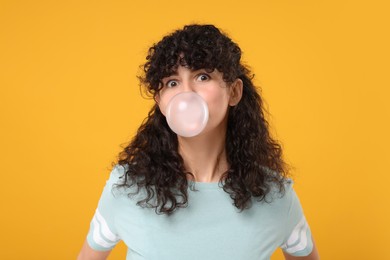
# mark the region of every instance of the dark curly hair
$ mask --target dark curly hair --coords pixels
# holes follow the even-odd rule
[[[243,83],[243,94],[240,102],[229,110],[226,140],[227,161],[230,167],[224,174],[220,181],[225,192],[229,193],[233,203],[238,209],[243,210],[250,207],[253,198],[259,201],[266,200],[266,196],[271,190],[272,186],[276,185],[280,193],[284,193],[284,182],[288,173],[288,165],[283,161],[281,145],[270,136],[268,123],[264,116],[265,111],[262,99],[252,82],[253,76],[248,68],[241,63],[241,51],[238,45],[213,25],[195,25],[189,25],[166,36],[159,42],[150,48],[144,65],[142,74],[139,78],[142,86],[146,87],[147,92],[154,97],[162,87],[161,80],[165,77],[172,75],[177,69],[179,65],[186,66],[192,70],[203,69],[210,71],[217,70],[223,73],[224,82],[230,83],[239,78]],[[178,151],[178,141],[177,136],[169,127],[164,116],[155,104],[133,139],[118,156],[117,164],[123,166],[126,170],[123,180],[117,187],[137,187],[133,192],[129,192],[129,196],[139,193],[142,188],[146,191],[146,196],[136,203],[141,206],[155,208],[157,214],[170,214],[179,208],[186,207],[188,203],[188,188],[194,189],[188,182],[188,175],[193,175],[185,170],[183,160]]]

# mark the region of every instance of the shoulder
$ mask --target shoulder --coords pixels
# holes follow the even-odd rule
[[[107,181],[107,183],[116,184],[121,184],[123,183],[123,179],[126,173],[128,167],[121,165],[117,164],[115,165],[114,165],[110,173],[109,178]]]
[[[109,189],[109,188],[116,193],[120,193],[120,191],[124,192],[128,192],[130,190],[129,189],[128,185],[125,185],[126,173],[128,169],[128,167],[129,166],[116,164],[113,167],[106,182],[106,188]]]
[[[105,191],[106,193],[110,192],[112,199],[119,200],[126,199],[122,202],[128,203],[128,199],[139,199],[146,194],[144,190],[138,187],[137,183],[131,183],[127,178],[126,182],[126,178],[127,171],[130,167],[127,165],[122,165],[116,164],[112,169],[109,176],[108,180],[106,182]]]
[[[267,167],[262,167],[266,174],[266,181],[268,188],[269,186],[269,191],[266,196],[266,201],[272,201],[275,199],[284,199],[284,200],[291,196],[294,191],[293,189],[294,183],[293,179],[288,177],[284,177],[282,174]]]
[[[289,206],[291,203],[291,201],[295,194],[293,186],[294,186],[294,182],[293,180],[289,178],[284,178],[286,179],[282,179],[278,182],[274,181],[269,183],[269,191],[265,196],[264,201],[279,210],[288,210]]]
[[[116,164],[111,170],[105,184],[99,203],[99,208],[111,208],[117,205],[119,199],[125,196],[128,192],[125,186],[123,186],[126,172],[126,167]]]

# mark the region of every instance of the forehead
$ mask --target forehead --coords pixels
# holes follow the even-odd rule
[[[165,76],[164,78],[172,76],[176,76],[181,74],[184,73],[195,73],[199,72],[214,73],[221,73],[216,69],[198,68],[191,68],[187,66],[183,66],[179,65],[180,66],[177,66],[173,69],[170,71],[169,75]]]

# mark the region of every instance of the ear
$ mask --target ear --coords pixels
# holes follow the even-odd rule
[[[161,105],[160,101],[161,101],[160,93],[157,93],[153,98],[155,102],[155,103],[158,107],[163,115],[165,116],[165,112]]]
[[[243,89],[243,83],[241,79],[237,78],[232,84],[231,86],[231,90],[229,104],[231,106],[235,106],[238,104],[242,97]]]
[[[160,97],[159,93],[156,93],[153,98],[157,105],[159,105]]]

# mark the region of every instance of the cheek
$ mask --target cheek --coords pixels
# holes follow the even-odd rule
[[[176,93],[169,93],[163,92],[165,93],[160,94],[158,99],[157,102],[158,105],[160,110],[165,117],[166,114],[166,108],[168,104],[171,99],[175,94]]]
[[[210,118],[215,118],[224,117],[226,113],[229,103],[228,105],[229,100],[228,95],[224,91],[222,92],[218,92],[210,94],[210,92],[208,96],[204,97],[205,100],[208,105],[210,116]]]
[[[166,105],[163,103],[161,99],[159,100],[158,100],[157,104],[160,110],[165,117],[165,115]]]

